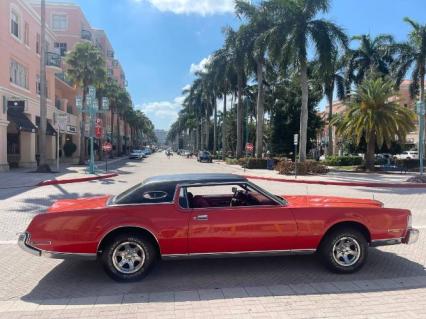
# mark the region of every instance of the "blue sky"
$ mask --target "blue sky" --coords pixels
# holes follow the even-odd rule
[[[223,44],[222,28],[227,25],[238,26],[238,20],[232,13],[233,0],[73,0],[82,8],[93,27],[105,29],[115,50],[116,54],[123,66],[129,84],[128,88],[136,106],[144,111],[151,119],[157,128],[167,129],[176,118],[182,99],[181,94],[182,88],[191,83],[193,76],[191,70],[197,69],[199,63]],[[349,35],[390,33],[398,40],[405,40],[409,27],[402,21],[403,17],[408,16],[422,23],[426,23],[426,0],[332,0],[332,7],[327,17],[345,28]]]

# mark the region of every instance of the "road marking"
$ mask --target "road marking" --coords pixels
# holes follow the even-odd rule
[[[11,240],[7,241],[0,241],[0,245],[4,245],[17,244],[17,240]]]

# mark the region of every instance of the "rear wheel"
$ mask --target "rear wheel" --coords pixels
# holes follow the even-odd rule
[[[364,235],[358,230],[350,228],[341,228],[329,233],[322,243],[318,253],[326,266],[332,271],[340,273],[352,273],[361,269],[365,262],[368,254],[368,244]]]
[[[122,234],[115,237],[106,244],[102,254],[102,260],[105,271],[112,279],[119,281],[136,281],[141,279],[145,276],[156,259],[157,251],[151,242],[142,236],[135,234]]]

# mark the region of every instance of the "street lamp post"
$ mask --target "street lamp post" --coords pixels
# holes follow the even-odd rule
[[[424,171],[423,160],[424,162],[424,151],[425,119],[425,102],[423,101],[418,101],[416,104],[417,108],[416,109],[419,119],[419,169],[420,175],[423,175]]]
[[[108,98],[102,96],[102,109],[99,109],[99,102],[96,96],[96,88],[93,86],[89,86],[88,91],[86,98],[86,105],[83,106],[82,99],[81,95],[76,97],[76,106],[80,112],[88,114],[89,118],[89,130],[90,152],[90,158],[89,162],[88,169],[89,174],[95,174],[96,168],[94,162],[94,135],[96,115],[100,113],[108,112],[109,104]],[[84,134],[85,128],[83,128],[82,134]]]

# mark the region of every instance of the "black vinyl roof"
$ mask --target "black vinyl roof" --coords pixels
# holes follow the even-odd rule
[[[151,177],[145,180],[143,184],[153,184],[162,183],[160,184],[169,183],[174,185],[179,184],[192,184],[213,183],[236,182],[244,182],[248,180],[241,176],[233,174],[211,173],[206,173],[196,174],[192,173],[190,174],[184,174],[164,175]]]

